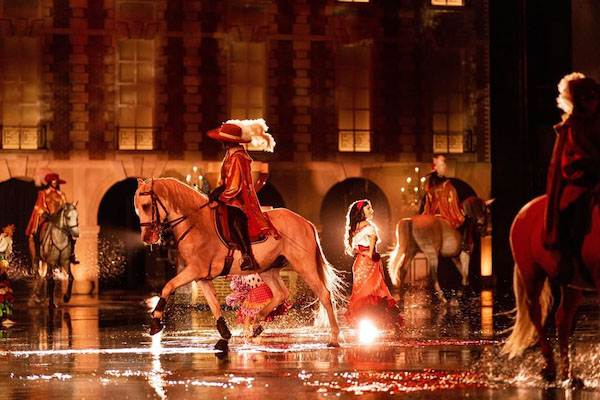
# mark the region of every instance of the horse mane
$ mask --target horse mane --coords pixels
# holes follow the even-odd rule
[[[208,196],[198,191],[186,184],[174,178],[155,178],[153,190],[161,199],[166,199],[176,212],[179,212],[183,215],[187,216],[193,224],[197,223],[201,223],[201,214],[199,208],[203,205],[208,202]],[[147,181],[148,185],[153,183],[151,181]]]

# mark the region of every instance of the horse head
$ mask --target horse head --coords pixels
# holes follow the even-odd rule
[[[77,206],[78,200],[74,203],[65,203],[62,207],[62,216],[58,222],[58,228],[65,230],[74,238],[78,238],[80,234],[78,226],[78,217]]]
[[[147,244],[155,244],[160,241],[161,227],[161,223],[162,219],[160,214],[161,210],[159,209],[158,204],[164,207],[154,191],[154,179],[149,182],[138,178],[138,186],[134,198],[134,204],[136,212],[140,220],[141,234],[142,241]],[[166,209],[165,216],[166,218]]]
[[[487,227],[490,217],[490,206],[495,199],[491,199],[486,201],[478,197],[472,196],[464,200],[461,205],[466,217],[473,222],[475,228],[483,237],[487,232]]]

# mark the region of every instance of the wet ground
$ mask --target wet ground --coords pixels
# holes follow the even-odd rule
[[[600,341],[598,335],[598,301],[596,297],[586,297],[586,305],[581,309],[573,343],[575,372],[584,379],[586,390],[570,390],[565,382],[547,386],[538,375],[542,361],[537,349],[528,350],[524,356],[510,361],[498,355],[503,339],[495,333],[507,324],[492,314],[492,292],[484,292],[483,299],[474,298],[463,307],[432,307],[421,301],[414,301],[418,306],[404,308],[405,322],[399,336],[383,332],[370,344],[359,344],[357,333],[344,326],[342,347],[338,349],[327,348],[327,329],[310,327],[310,311],[296,308],[287,315],[265,326],[266,330],[261,337],[253,341],[242,338],[240,327],[234,324],[234,313],[228,310],[225,314],[234,335],[227,345],[220,341],[209,311],[168,305],[167,330],[153,339],[148,335],[149,311],[142,295],[75,296],[70,304],[52,312],[45,309],[28,308],[24,302],[17,304],[16,326],[0,330],[0,399],[154,399],[221,398],[234,399],[379,398],[462,399],[600,399]]]

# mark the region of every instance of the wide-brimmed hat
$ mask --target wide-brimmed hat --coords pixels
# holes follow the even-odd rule
[[[238,143],[250,143],[252,140],[249,134],[245,134],[245,130],[240,125],[232,123],[223,123],[220,127],[209,131],[207,134],[210,137],[217,140]]]
[[[62,180],[57,173],[49,173],[44,177],[45,182],[49,183],[56,180],[59,184],[64,184],[67,182],[63,180]]]

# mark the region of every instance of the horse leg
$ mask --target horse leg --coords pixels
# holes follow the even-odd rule
[[[231,338],[231,333],[221,313],[221,306],[218,300],[213,282],[208,280],[198,280],[197,283],[200,287],[202,291],[212,313],[216,321],[216,327],[218,331],[222,338],[227,340]]]
[[[439,300],[442,304],[446,304],[447,301],[439,284],[438,279],[438,261],[439,261],[436,250],[435,254],[431,251],[425,251],[425,254],[428,260],[429,266],[429,275],[430,281]]]
[[[267,316],[289,297],[290,293],[279,274],[279,269],[273,269],[261,274],[261,278],[271,290],[273,297],[254,317],[253,322],[253,336],[257,336],[262,332],[262,328],[260,324]]]
[[[453,261],[462,278],[461,284],[461,288],[458,292],[457,297],[460,299],[467,290],[469,283],[469,274],[470,254],[462,250],[458,257],[452,258],[452,262]]]
[[[164,309],[168,298],[171,293],[178,288],[198,278],[198,274],[194,264],[190,264],[184,268],[185,269],[172,279],[163,287],[159,301],[152,313],[152,317],[150,330],[150,334],[153,335],[160,332],[164,327],[162,324],[162,318]]]
[[[47,265],[46,276],[46,282],[47,296],[49,301],[48,305],[49,309],[53,309],[57,308],[56,304],[54,302],[54,293],[55,287],[54,276],[54,269],[52,265]]]
[[[578,387],[583,386],[583,382],[579,379],[574,377],[570,370],[569,357],[569,349],[570,351],[569,341],[572,330],[574,315],[581,302],[582,296],[582,291],[577,289],[571,288],[566,286],[562,286],[562,296],[561,303],[555,315],[558,333],[559,345],[561,357],[561,375],[563,380],[571,379],[574,386]]]
[[[549,382],[556,380],[556,365],[550,344],[545,334],[542,322],[542,311],[539,299],[545,283],[545,279],[534,278],[526,279],[523,275],[523,282],[527,297],[529,300],[528,309],[531,320],[536,330],[540,344],[542,354],[545,358],[546,362],[542,369],[542,376]]]
[[[313,274],[305,273],[301,276],[309,286],[324,307],[327,313],[329,322],[331,328],[330,341],[327,347],[339,347],[339,334],[340,330],[331,301],[331,295],[324,282],[322,282],[316,272]]]
[[[67,291],[63,297],[63,299],[64,303],[68,303],[70,300],[72,292],[72,288],[74,279],[71,269],[71,265],[67,260],[67,265],[66,269],[68,274],[68,284]]]

